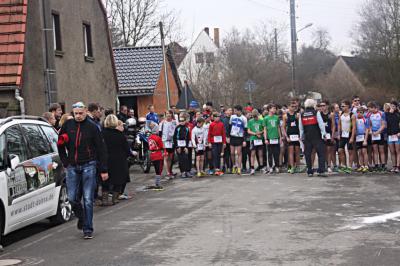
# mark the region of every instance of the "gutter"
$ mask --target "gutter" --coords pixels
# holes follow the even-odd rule
[[[15,99],[19,102],[21,115],[24,116],[25,114],[25,110],[24,97],[23,99],[20,95],[20,91],[19,88],[16,88],[15,91]]]

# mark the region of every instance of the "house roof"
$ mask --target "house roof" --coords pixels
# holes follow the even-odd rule
[[[368,63],[367,60],[360,57],[355,57],[341,56],[341,57],[350,68],[352,71],[357,72],[361,72],[367,68],[368,67]]]
[[[2,0],[0,3],[0,86],[20,86],[22,81],[22,71],[24,52],[26,27],[27,11],[27,0]]]
[[[179,68],[180,65],[184,59],[187,54],[188,53],[187,48],[182,47],[179,43],[175,42],[173,42],[168,45],[170,53],[171,53],[177,68]]]
[[[163,54],[161,46],[155,46],[151,47],[138,47],[114,48],[114,55],[116,64],[116,68],[120,92],[120,96],[133,95],[144,95],[153,94],[156,86],[159,79],[163,64]]]

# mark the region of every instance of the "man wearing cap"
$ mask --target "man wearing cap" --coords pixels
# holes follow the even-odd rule
[[[93,207],[94,193],[96,185],[96,169],[98,168],[103,181],[108,180],[106,149],[101,133],[97,126],[88,119],[87,108],[81,101],[72,106],[74,119],[68,120],[61,128],[57,145],[61,161],[66,169],[66,181],[68,192],[68,197],[74,212],[78,219],[77,228],[84,231],[84,239],[93,239]],[[80,195],[82,195],[84,207],[82,208]]]

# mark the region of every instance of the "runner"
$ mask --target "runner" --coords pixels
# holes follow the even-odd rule
[[[288,112],[283,117],[283,131],[284,137],[287,141],[288,145],[288,173],[294,174],[298,169],[300,161],[300,140],[299,119],[299,115],[296,111],[297,105],[292,101],[288,108]]]
[[[174,174],[172,168],[173,170],[173,164],[175,151],[173,145],[173,138],[176,126],[177,126],[177,121],[174,120],[174,114],[172,110],[170,110],[166,112],[165,116],[165,120],[161,122],[160,127],[160,134],[162,138],[163,144],[165,148],[164,164],[165,168],[167,171],[167,176],[169,179],[173,179],[175,175]]]
[[[232,163],[230,149],[230,145],[229,130],[230,124],[229,126],[231,115],[232,117],[232,108],[228,108],[225,112],[225,116],[220,120],[224,123],[225,131],[227,136],[226,141],[226,147],[224,153],[224,164],[223,169],[224,173],[232,174]]]
[[[204,124],[204,119],[200,117],[200,118],[197,119],[197,123],[196,127],[192,129],[191,138],[192,144],[195,150],[196,163],[197,173],[197,177],[202,177],[206,176],[206,174],[203,170],[204,164],[204,160],[205,146],[207,135],[206,137],[205,131],[203,126]]]
[[[333,135],[335,119],[333,114],[329,112],[329,101],[325,100],[324,100],[320,103],[321,115],[325,126],[326,136],[325,134],[326,157],[328,169],[327,167],[328,174],[333,172],[333,168],[335,164],[335,159],[334,161],[333,157],[336,157],[335,144],[335,142],[332,133]]]
[[[374,158],[375,166],[374,170],[377,171],[382,172],[386,171],[385,147],[385,143],[384,139],[383,132],[386,127],[385,118],[385,114],[378,109],[378,105],[374,102],[369,102],[368,107],[370,112],[369,117],[370,132],[372,141],[373,154]],[[380,161],[380,166],[379,164]]]
[[[346,173],[351,173],[352,169],[351,167],[354,160],[353,155],[354,141],[355,137],[356,125],[356,120],[354,115],[350,111],[350,101],[343,101],[341,105],[342,109],[342,113],[339,120],[339,130],[338,128],[339,136],[339,165],[340,163],[339,171]],[[348,151],[349,157],[349,166],[347,165],[346,146]]]
[[[163,150],[164,148],[162,139],[158,136],[159,131],[158,129],[158,125],[154,121],[150,121],[149,128],[151,130],[151,134],[149,138],[149,140],[150,160],[152,161],[155,171],[156,176],[155,177],[155,186],[153,187],[149,187],[150,189],[161,190],[163,189],[161,185],[161,177],[163,170]]]
[[[264,132],[265,144],[267,145],[268,153],[269,172],[271,175],[274,171],[279,174],[279,170],[280,166],[279,163],[280,147],[282,139],[281,136],[281,131],[279,130],[280,124],[279,118],[276,114],[277,109],[275,105],[273,104],[268,106],[268,115],[264,119]]]
[[[369,135],[369,124],[367,119],[365,118],[364,113],[365,111],[363,107],[358,107],[357,109],[356,124],[356,149],[358,153],[359,165],[361,166],[356,170],[359,172],[364,172],[364,173],[369,171],[368,162],[368,154],[367,152],[368,140],[367,136]]]
[[[400,133],[399,122],[400,124],[400,114],[398,110],[398,104],[396,101],[392,101],[390,107],[390,111],[386,113],[387,126],[388,140],[388,145],[390,150],[393,168],[390,172],[399,173],[400,169]]]
[[[251,170],[250,174],[253,175],[255,174],[255,165],[256,155],[258,155],[259,163],[259,167],[261,170],[264,166],[263,161],[263,153],[264,143],[263,138],[264,128],[264,124],[263,120],[259,118],[259,114],[258,110],[254,109],[252,112],[252,117],[253,117],[248,123],[248,135],[250,136],[251,162],[250,160],[251,166]]]
[[[251,156],[250,143],[250,137],[246,130],[245,135],[245,140],[246,144],[242,149],[242,173],[249,174],[250,174],[250,164],[251,164],[250,160]],[[249,120],[252,119],[252,114],[250,110],[251,108],[251,106],[247,106],[245,117],[246,117],[247,121],[251,121]],[[247,162],[249,162],[249,168],[247,168]]]
[[[192,176],[190,172],[188,159],[188,155],[189,149],[188,151],[189,142],[191,141],[190,132],[189,128],[186,125],[186,121],[185,117],[181,116],[179,118],[179,124],[176,128],[174,134],[173,141],[174,139],[174,146],[178,155],[179,165],[180,170],[181,174],[180,178],[191,178]]]
[[[245,134],[247,127],[247,121],[246,117],[242,113],[242,107],[238,104],[234,109],[234,115],[231,116],[230,123],[230,131],[229,129],[230,134],[231,156],[233,167],[232,173],[241,175],[241,168],[240,166],[242,162],[242,147],[246,146],[245,138]],[[237,154],[237,159],[236,157]]]
[[[206,137],[205,144],[205,163],[204,168],[208,167],[209,169],[207,173],[209,174],[207,175],[214,175],[215,173],[212,156],[212,150],[209,146],[208,137]],[[207,114],[203,114],[203,119],[204,117],[205,122],[203,126],[205,131],[205,135],[208,136],[209,130],[211,123],[211,116],[210,116]]]
[[[215,167],[215,175],[221,176],[225,173],[221,169],[221,156],[223,156],[226,145],[226,134],[223,122],[221,122],[220,118],[220,114],[214,111],[213,116],[214,121],[210,125],[208,133],[208,144],[212,151],[213,166]]]

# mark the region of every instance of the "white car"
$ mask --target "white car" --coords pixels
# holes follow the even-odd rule
[[[71,219],[72,208],[68,200],[65,182],[65,171],[59,158],[57,147],[58,134],[53,127],[39,117],[11,117],[0,120],[0,242],[1,243],[2,236],[26,226],[49,217],[56,224],[67,222]]]

